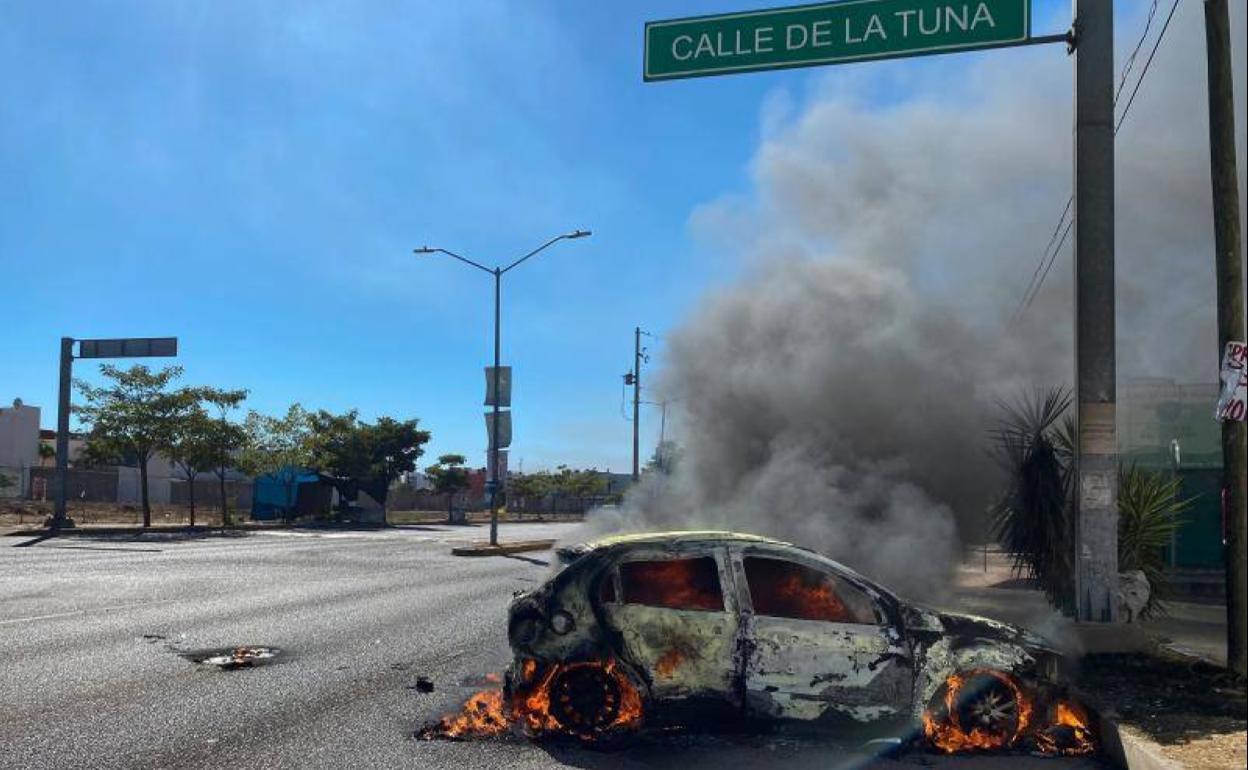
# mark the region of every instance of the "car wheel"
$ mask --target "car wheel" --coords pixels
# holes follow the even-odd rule
[[[561,671],[550,685],[551,713],[564,729],[581,736],[592,736],[607,728],[615,722],[620,713],[621,691],[617,680],[600,666],[594,665],[573,666]]]
[[[1020,707],[1017,689],[1001,676],[985,672],[969,676],[958,691],[954,704],[957,723],[965,733],[977,731],[1003,745],[1012,741],[1019,729],[1019,713]]]

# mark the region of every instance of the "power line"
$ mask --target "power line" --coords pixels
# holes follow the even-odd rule
[[[1034,301],[1064,244],[1073,225],[1073,216],[1069,223],[1065,221],[1073,203],[1072,193],[1033,273],[1013,316],[1012,321],[1017,322]],[[1163,25],[1153,45],[1131,93],[1115,127],[1115,136],[1121,128],[1141,87],[1157,51],[1176,12],[1180,0],[1174,0]],[[1158,2],[1154,0],[1150,9],[1144,29],[1124,67],[1113,102],[1117,105],[1138,54],[1146,40],[1156,13]],[[1056,247],[1049,251],[1060,230],[1061,236]]]
[[[1155,55],[1170,25],[1179,4],[1179,0],[1174,0],[1165,22],[1151,50],[1148,58],[1131,94],[1115,128],[1115,135],[1117,134],[1130,111]]]

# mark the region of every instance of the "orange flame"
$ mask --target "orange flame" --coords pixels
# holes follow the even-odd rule
[[[924,712],[923,719],[925,736],[932,745],[947,753],[1002,750],[1011,747],[1026,730],[1030,721],[1033,708],[1031,701],[1012,678],[999,672],[987,670],[980,670],[950,676],[946,683],[942,714],[933,714],[931,710]],[[958,697],[967,680],[981,675],[994,678],[1007,686],[1013,695],[1017,710],[1014,728],[996,733],[978,726],[974,726],[968,731],[961,725],[957,707]]]
[[[1035,741],[1038,749],[1047,754],[1072,756],[1092,754],[1096,751],[1096,742],[1087,712],[1078,704],[1071,701],[1059,701],[1055,708],[1053,723],[1036,734]]]
[[[458,714],[449,715],[420,731],[418,737],[427,740],[436,738],[461,739],[497,737],[517,727],[531,738],[549,734],[570,733],[588,741],[610,733],[635,729],[640,726],[643,715],[641,695],[612,659],[606,662],[582,662],[552,665],[539,675],[539,664],[527,658],[519,668],[519,678],[509,702],[500,689],[483,690],[470,697]],[[552,711],[551,685],[560,674],[579,669],[598,669],[613,681],[618,692],[615,717],[609,724],[586,730],[579,730],[573,725],[564,725]]]
[[[1034,725],[1035,703],[1012,677],[997,671],[979,670],[949,676],[940,708],[927,710],[923,715],[924,734],[932,746],[946,753],[1006,750],[1015,746],[1026,736],[1040,753],[1052,755],[1083,755],[1096,753],[1097,746],[1086,709],[1069,700],[1056,702],[1051,719],[1040,725]],[[958,698],[967,681],[980,676],[989,676],[1006,685],[1012,693],[1018,713],[1012,730],[993,732],[974,725],[968,732],[960,722]]]
[[[683,652],[678,648],[673,647],[669,649],[662,655],[658,659],[655,663],[654,669],[657,676],[664,678],[670,678],[678,667],[684,662],[685,656]]]

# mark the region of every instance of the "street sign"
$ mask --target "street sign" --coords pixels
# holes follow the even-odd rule
[[[996,47],[1025,42],[1030,36],[1030,0],[846,0],[818,4],[650,22],[645,25],[644,80],[650,81],[901,57]]]
[[[498,369],[502,373],[498,383],[499,397],[499,407],[505,408],[510,407],[511,395],[511,366],[503,366]],[[486,383],[486,393],[484,405],[493,407],[494,386],[494,367],[485,367]]]
[[[1221,421],[1245,421],[1248,410],[1248,347],[1244,342],[1228,341],[1225,346],[1220,375],[1222,388],[1215,412],[1216,420]]]
[[[500,418],[498,430],[498,445],[499,449],[509,447],[511,443],[512,432],[511,413],[507,411],[498,412]],[[493,446],[494,427],[494,413],[488,411],[485,416],[487,434],[490,448]]]
[[[76,357],[81,359],[94,358],[168,357],[175,357],[177,353],[177,337],[167,338],[132,338],[79,340],[79,351]]]

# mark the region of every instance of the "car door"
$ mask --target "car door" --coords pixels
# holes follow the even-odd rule
[[[747,709],[752,716],[866,723],[907,719],[913,685],[911,655],[878,598],[870,594],[862,585],[819,560],[764,549],[745,548],[733,550],[732,559],[738,585],[742,587],[742,632],[749,650],[745,674]]]
[[[600,605],[621,646],[623,655],[649,679],[652,696],[659,702],[709,697],[740,710],[741,694],[736,675],[736,648],[739,626],[735,588],[725,548],[716,546],[694,551],[640,550],[631,552],[613,566],[600,587]]]

